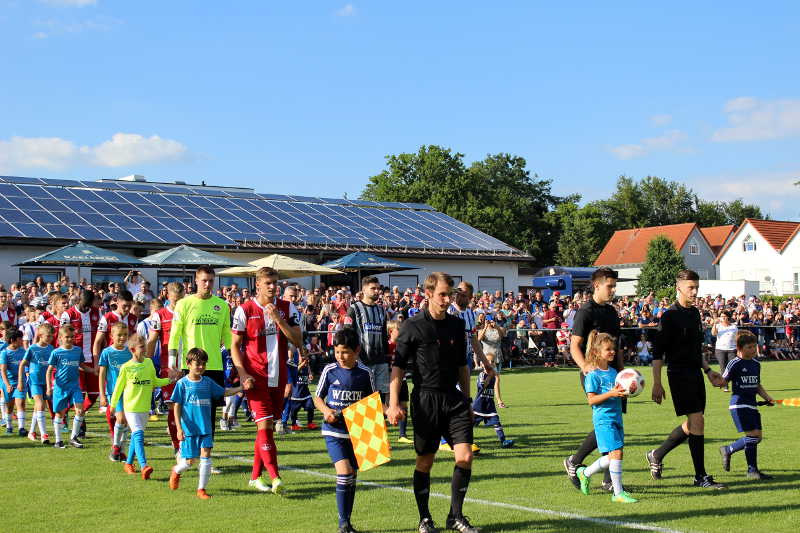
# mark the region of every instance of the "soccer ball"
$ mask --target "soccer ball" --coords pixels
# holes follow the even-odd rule
[[[630,368],[626,368],[617,374],[615,383],[622,386],[623,389],[629,391],[629,397],[637,397],[644,389],[645,385],[645,381],[642,375],[637,370]]]

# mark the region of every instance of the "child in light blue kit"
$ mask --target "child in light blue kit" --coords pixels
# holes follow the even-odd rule
[[[589,495],[589,477],[600,471],[609,470],[613,487],[612,503],[635,503],[639,501],[623,490],[622,477],[622,466],[624,439],[621,398],[627,394],[623,388],[615,383],[617,372],[609,363],[614,361],[616,353],[616,341],[611,335],[593,330],[589,335],[587,342],[586,361],[594,369],[585,376],[585,388],[589,404],[593,409],[593,422],[599,450],[603,455],[589,467],[580,467],[576,470],[582,494]]]

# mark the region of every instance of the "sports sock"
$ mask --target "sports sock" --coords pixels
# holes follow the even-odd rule
[[[598,472],[602,470],[608,470],[609,466],[609,459],[607,455],[603,455],[590,465],[584,470],[584,474],[586,477],[590,477]]]
[[[187,470],[191,467],[191,465],[186,459],[182,458],[181,458],[179,462],[173,467],[173,469],[177,474],[181,474]]]
[[[38,416],[36,420],[40,434],[40,436],[46,434],[46,423],[45,414],[43,411],[39,411]]]
[[[595,433],[593,429],[587,435],[576,452],[571,457],[571,462],[576,465],[583,463],[586,457],[597,448],[597,442]]]
[[[425,518],[431,518],[429,507],[430,485],[430,474],[428,473],[421,472],[415,469],[413,476],[413,488],[416,502],[419,514],[421,520]]]
[[[277,460],[277,451],[274,440],[274,435],[272,430],[263,429],[257,431],[257,445],[261,460],[269,475],[273,479],[279,477],[279,474]]]
[[[287,398],[284,402],[284,408],[282,412],[281,420],[285,425],[289,420],[291,412],[291,408],[290,406],[291,402]]]
[[[346,512],[347,512],[348,520],[351,516],[354,505],[355,494],[356,490],[356,483],[357,473],[355,470],[352,475],[352,481],[349,487],[349,496],[348,496]]]
[[[465,468],[455,465],[451,485],[451,507],[449,515],[457,518],[463,516],[463,504],[471,477],[471,469]]]
[[[34,410],[32,414],[30,425],[29,432],[36,432],[37,426],[38,425],[39,411]]]
[[[407,420],[404,418],[398,422],[398,429],[400,437],[406,437],[407,433]]]
[[[19,410],[17,412],[17,419],[18,429],[24,429],[25,425],[25,411]]]
[[[306,410],[307,414],[307,424],[309,425],[313,423],[314,417],[315,412],[313,408]]]
[[[84,418],[80,416],[76,415],[73,419],[72,429],[70,439],[75,439],[80,431],[82,421],[83,423]]]
[[[200,457],[199,472],[198,490],[205,489],[209,481],[211,474],[212,465],[212,461],[210,457]]]
[[[354,478],[353,474],[336,474],[336,498],[339,517],[339,526],[346,524],[350,519],[352,508],[352,504],[350,503],[351,493],[351,485],[354,484]]]
[[[122,443],[123,431],[124,426],[122,424],[116,423],[113,429],[113,446],[121,446]]]
[[[2,419],[5,424],[8,424],[8,412],[7,405],[5,401],[1,401],[3,402],[0,402],[0,414],[2,414]]]
[[[263,463],[261,458],[260,449],[260,444],[257,436],[254,446],[254,453],[253,464],[252,469],[251,480],[255,480],[259,478],[262,474],[263,470]]]
[[[234,399],[233,408],[233,415],[235,418],[238,414],[238,411],[242,403],[243,399],[243,397],[238,395],[234,395],[232,398]]]
[[[167,425],[172,443],[173,447],[176,452],[180,447],[180,442],[177,437],[177,426],[173,409],[169,409],[167,417]]]
[[[62,439],[61,433],[63,426],[62,418],[60,416],[56,415],[53,419],[54,433],[56,442],[60,442]]]
[[[685,433],[682,425],[677,426],[665,440],[660,447],[655,450],[654,453],[655,458],[660,461],[672,450],[681,444],[689,438],[689,435]]]
[[[757,446],[761,439],[756,437],[745,437],[746,442],[744,449],[746,459],[748,466],[748,471],[758,471],[757,460]]]
[[[691,456],[695,471],[696,478],[701,478],[707,475],[704,463],[704,435],[700,435],[690,434],[688,438],[688,443],[690,450]]]
[[[747,437],[743,437],[728,445],[728,449],[729,453],[734,453],[745,449]]]
[[[139,460],[140,467],[144,468],[147,464],[144,446],[144,434],[143,430],[139,430],[132,433],[131,438],[131,442],[133,445],[138,462]]]
[[[505,441],[506,439],[505,434],[503,428],[501,424],[494,425],[494,429],[501,443]]]
[[[622,475],[622,460],[614,459],[609,459],[609,470],[611,478],[611,482],[614,490],[614,495],[618,495],[623,492]]]
[[[127,457],[126,462],[129,464],[133,464],[133,462],[136,456],[136,448],[135,443],[133,438],[131,438],[129,444]]]

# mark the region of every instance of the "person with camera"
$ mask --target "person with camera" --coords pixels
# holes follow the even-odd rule
[[[485,319],[484,327],[478,333],[478,339],[481,343],[482,353],[491,353],[495,354],[495,364],[498,371],[502,366],[503,361],[501,345],[502,341],[506,334],[506,330],[498,324],[495,315],[488,314]]]
[[[716,337],[715,350],[714,349],[715,356],[720,366],[720,373],[724,372],[728,364],[736,355],[736,337],[739,329],[737,325],[731,322],[731,315],[729,311],[723,311],[711,329],[711,335]],[[729,390],[726,384],[723,392],[728,392]]]

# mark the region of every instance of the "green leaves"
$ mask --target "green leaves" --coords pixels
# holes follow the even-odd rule
[[[663,235],[659,235],[650,241],[645,262],[642,268],[637,286],[637,294],[644,297],[651,292],[658,294],[675,286],[675,280],[678,272],[686,268],[684,260],[672,240]]]

